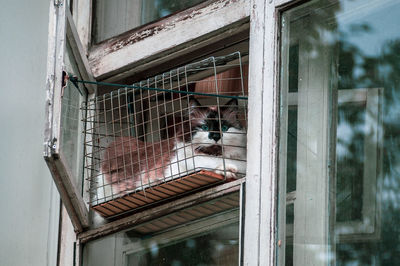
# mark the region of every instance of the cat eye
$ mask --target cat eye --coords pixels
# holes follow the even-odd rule
[[[222,131],[225,132],[230,128],[226,125],[223,125],[221,128]]]
[[[201,126],[202,130],[206,131],[210,128],[206,125],[203,125]]]

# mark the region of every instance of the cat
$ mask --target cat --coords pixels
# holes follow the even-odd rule
[[[234,98],[219,108],[215,106],[208,107],[202,106],[196,99],[190,98],[188,111],[183,119],[176,118],[172,137],[154,143],[144,142],[134,137],[119,137],[108,146],[104,153],[104,159],[101,165],[101,170],[104,175],[106,183],[111,185],[113,195],[129,193],[140,187],[150,184],[154,184],[169,178],[182,176],[191,172],[204,169],[223,175],[227,178],[238,178],[244,175],[246,170],[246,132],[238,117],[239,113],[238,101]]]

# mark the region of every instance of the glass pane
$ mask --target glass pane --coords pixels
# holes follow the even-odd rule
[[[238,207],[229,207],[224,211],[220,211],[232,204],[239,205],[239,194],[235,192],[205,203],[181,210],[145,223],[137,225],[124,231],[92,241],[84,246],[83,265],[88,266],[125,266],[180,265],[225,266],[238,265],[239,257],[239,220],[240,212]]]
[[[191,7],[205,1],[205,0],[135,0],[115,0],[111,1],[105,0],[96,0],[94,3],[95,8],[94,37],[95,42],[97,43],[132,29],[167,16],[171,14]]]
[[[82,194],[83,170],[83,143],[84,139],[82,118],[82,113],[80,109],[80,105],[86,98],[86,90],[80,83],[77,89],[71,82],[67,82],[66,86],[63,90],[62,102],[61,125],[61,138],[60,149],[64,156],[75,180],[78,189]],[[72,54],[72,51],[68,43],[65,58],[65,70],[70,75],[79,75],[78,68]]]
[[[337,169],[336,174],[336,222],[343,222],[355,220],[362,221],[362,209],[363,201],[362,201],[364,177],[364,156],[365,152],[364,148],[365,144],[365,120],[366,114],[365,105],[358,106],[354,104],[341,106],[338,107],[338,126],[337,133],[336,156]],[[354,134],[356,137],[348,137]]]
[[[398,225],[400,221],[400,173],[400,124],[398,119],[400,112],[400,32],[398,28],[400,13],[400,3],[394,0],[374,1],[353,0],[331,1],[319,0],[310,2],[282,13],[281,78],[281,97],[280,162],[278,232],[278,265],[400,265],[400,242]]]
[[[127,266],[164,265],[174,265],[178,266],[191,265],[220,265],[229,266],[237,264],[238,260],[238,250],[239,246],[238,239],[238,223],[232,224],[203,233],[197,236],[185,238],[165,244],[155,242],[151,243],[146,249],[127,255]]]

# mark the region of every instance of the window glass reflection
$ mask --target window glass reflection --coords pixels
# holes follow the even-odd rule
[[[174,265],[201,265],[226,266],[237,265],[239,261],[239,252],[240,246],[239,229],[240,211],[238,207],[240,197],[238,192],[234,192],[210,201],[195,205],[146,222],[135,225],[128,229],[88,242],[83,248],[83,265],[90,266],[108,266],[113,265],[117,266]]]
[[[399,135],[400,93],[400,32],[398,28],[400,13],[400,2],[388,0],[382,1],[343,0],[339,1],[313,1],[283,13],[282,20],[281,125],[280,152],[279,210],[278,221],[279,226],[278,239],[282,241],[278,251],[278,265],[400,265],[400,257],[396,254],[400,246],[399,232],[400,216],[400,139]]]
[[[107,0],[96,0],[94,3],[94,9],[95,15],[93,28],[94,30],[94,42],[97,43],[127,31],[140,26],[167,16],[174,13],[191,7],[205,1],[206,0],[122,0],[115,0],[111,1]]]
[[[83,190],[83,157],[84,149],[83,145],[84,139],[82,117],[83,113],[80,109],[80,105],[86,98],[86,90],[81,84],[77,87],[71,83],[69,81],[63,89],[63,95],[61,99],[62,108],[61,117],[61,135],[60,148],[63,155],[66,160],[67,166],[70,170],[75,181],[79,192],[82,194]],[[66,72],[75,74],[79,73],[77,64],[72,57],[72,51],[70,45],[67,43],[66,48],[67,52],[65,56],[65,62]]]
[[[151,242],[148,247],[140,251],[127,255],[127,266],[133,266],[162,265],[182,266],[187,265],[212,265],[227,266],[236,265],[238,261],[238,250],[239,246],[238,239],[238,224],[235,223],[221,228],[204,233],[197,236],[193,236],[175,241],[170,241],[169,243]]]

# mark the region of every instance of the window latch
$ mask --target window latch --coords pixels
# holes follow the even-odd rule
[[[67,72],[63,71],[62,74],[61,95],[61,97],[63,97],[65,88],[66,88],[68,81],[71,81],[74,86],[78,89],[82,96],[82,93],[79,88],[77,81],[77,77],[75,76],[69,76]]]
[[[55,151],[57,147],[57,138],[54,138],[50,141],[49,141],[48,145],[50,149],[52,154],[56,152]]]

